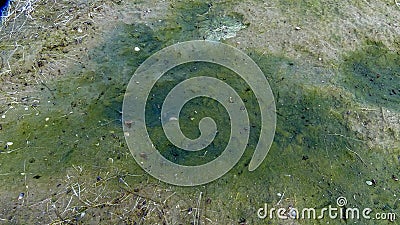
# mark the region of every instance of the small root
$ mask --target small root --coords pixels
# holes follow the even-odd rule
[[[355,154],[361,161],[367,168],[368,166],[366,163],[358,153],[352,150],[346,146],[346,149],[351,152]]]

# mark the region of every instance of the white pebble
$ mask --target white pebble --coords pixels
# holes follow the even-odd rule
[[[24,193],[20,193],[18,197],[18,201],[19,200],[23,199],[25,194]]]
[[[13,145],[13,142],[7,142],[6,145],[9,146]]]
[[[373,182],[368,180],[366,182],[367,185],[372,186],[373,184]]]
[[[141,50],[140,49],[139,47],[135,47],[134,50],[135,51],[137,52]]]
[[[295,209],[294,211],[293,207],[291,210],[290,208],[289,215],[291,218],[297,218],[297,214]]]
[[[49,120],[48,116],[46,119],[45,117],[45,121],[49,121]]]

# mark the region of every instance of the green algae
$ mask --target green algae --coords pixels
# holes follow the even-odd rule
[[[216,158],[226,146],[230,133],[230,122],[229,117],[225,109],[218,103],[214,100],[205,98],[197,98],[185,104],[181,112],[181,116],[180,125],[183,133],[190,138],[197,138],[200,134],[197,127],[200,120],[205,117],[209,116],[214,119],[219,129],[216,137],[211,145],[200,151],[195,152],[190,152],[177,149],[170,145],[162,130],[161,122],[158,118],[160,114],[163,101],[171,89],[179,83],[186,79],[201,76],[208,76],[217,78],[222,80],[234,88],[244,101],[247,108],[254,109],[249,116],[251,126],[255,129],[251,132],[255,134],[252,139],[254,141],[248,144],[254,147],[258,140],[254,137],[260,132],[259,114],[260,115],[258,106],[255,101],[255,97],[250,88],[238,75],[228,69],[211,63],[195,62],[177,66],[163,76],[156,84],[153,88],[150,94],[151,97],[147,104],[147,109],[146,120],[148,124],[150,136],[154,142],[157,149],[161,151],[166,158],[184,165],[199,165]]]
[[[268,189],[254,201],[262,205],[261,198],[272,206],[280,199],[273,194],[286,192],[286,197],[290,199],[288,204],[297,207],[314,207],[318,209],[330,205],[335,206],[337,197],[344,196],[350,200],[351,196],[359,196],[351,203],[353,207],[373,207],[388,212],[395,212],[396,208],[392,199],[397,189],[389,174],[396,173],[397,160],[375,152],[367,147],[366,143],[358,138],[358,134],[349,127],[347,116],[348,111],[357,107],[351,96],[339,88],[324,85],[312,86],[291,80],[294,74],[299,72],[288,69],[285,73],[279,72],[279,68],[288,64],[294,66],[294,61],[271,57],[259,58],[257,62],[267,76],[271,76],[269,80],[276,97],[278,118],[275,139],[272,147],[260,170],[253,173],[246,172],[243,163],[236,167],[237,176],[241,176],[242,182],[251,182],[257,180],[257,187],[261,190]],[[365,184],[365,180],[380,179],[379,187],[385,187],[386,191],[375,192],[372,197],[368,197],[372,189]],[[383,168],[390,168],[389,171],[370,173],[372,168],[377,171]],[[330,220],[327,218],[318,222],[310,222],[310,224],[323,223]],[[365,224],[371,222],[363,220]],[[371,161],[373,164],[365,165]],[[391,206],[385,208],[383,205]]]
[[[172,15],[169,15],[167,19],[157,26],[160,37],[165,43],[172,44],[181,41],[197,40],[204,39],[218,41],[234,37],[238,31],[243,30],[248,24],[243,23],[244,16],[238,13],[224,10],[224,6],[227,7],[228,2],[224,2],[214,3],[195,0],[188,2],[176,2],[170,5]]]
[[[393,109],[399,112],[400,102],[400,57],[398,52],[390,50],[381,43],[368,41],[362,49],[347,54],[341,66],[344,76],[341,81],[348,91],[354,94],[355,98],[361,103],[364,104]]]
[[[13,176],[2,176],[3,182],[12,186],[17,184],[12,182],[14,175],[22,171],[25,159],[33,159],[27,168],[32,175],[40,174],[43,181],[53,176],[59,176],[60,172],[74,164],[96,166],[109,165],[109,158],[115,159],[118,165],[118,159],[125,158],[129,153],[126,148],[121,129],[120,112],[125,87],[136,67],[158,46],[156,41],[152,41],[153,45],[142,46],[144,40],[150,29],[142,25],[123,25],[118,28],[110,41],[111,45],[106,43],[88,53],[93,60],[85,63],[83,67],[72,68],[70,74],[56,82],[47,84],[40,93],[40,102],[37,107],[31,106],[27,112],[15,110],[16,117],[8,116],[9,122],[3,124],[1,132],[4,139],[16,143],[9,149],[16,152],[2,155],[4,162],[10,159],[13,163],[2,163],[2,173],[9,173]],[[141,46],[141,53],[136,53],[133,49],[137,46]]]
[[[213,216],[220,218],[221,223],[237,223],[244,220],[252,224],[281,223],[278,219],[264,221],[256,218],[256,210],[265,204],[286,206],[323,208],[329,205],[335,206],[338,196],[346,196],[352,206],[369,207],[387,212],[398,212],[399,203],[392,196],[400,190],[390,175],[399,173],[397,156],[379,154],[378,149],[369,149],[356,132],[352,131],[347,119],[349,111],[354,112],[360,102],[397,109],[396,96],[389,96],[395,84],[398,66],[396,55],[379,46],[372,46],[370,51],[350,54],[341,71],[345,90],[331,85],[314,84],[317,75],[331,73],[330,67],[317,71],[314,66],[280,56],[264,54],[253,49],[247,52],[261,68],[268,79],[276,98],[278,119],[275,140],[265,162],[254,173],[246,170],[258,137],[259,123],[257,103],[251,91],[240,78],[227,69],[205,63],[192,63],[175,68],[161,78],[152,91],[147,107],[147,115],[149,131],[153,141],[166,158],[181,164],[192,165],[200,164],[215,158],[223,148],[230,129],[227,116],[222,107],[215,101],[199,98],[185,105],[182,112],[182,131],[189,137],[196,138],[199,134],[197,127],[200,118],[211,115],[217,122],[220,135],[210,147],[194,155],[175,148],[167,143],[158,118],[162,101],[171,88],[182,80],[193,76],[210,75],[223,80],[233,87],[246,102],[252,126],[248,148],[240,162],[227,174],[219,180],[195,189],[174,187],[178,197],[172,198],[178,202],[191,197],[195,191],[199,190],[212,201],[204,204],[204,217]],[[50,84],[43,91],[39,115],[21,116],[12,123],[3,125],[4,140],[15,140],[12,149],[20,149],[12,153],[2,155],[4,162],[10,161],[14,163],[2,163],[2,173],[10,173],[13,175],[0,178],[11,187],[23,184],[23,176],[19,176],[26,161],[30,181],[37,175],[42,176],[34,182],[47,182],[66,168],[78,164],[102,174],[111,168],[135,174],[143,173],[130,155],[123,138],[119,113],[126,85],[135,70],[148,56],[165,46],[178,41],[203,38],[205,33],[198,27],[210,23],[207,12],[211,11],[209,4],[196,1],[189,4],[178,4],[174,6],[176,17],[164,28],[156,31],[143,24],[117,24],[114,30],[102,44],[89,52],[90,60],[81,67],[74,68],[64,79]],[[156,180],[145,175],[139,179],[123,176],[129,184],[137,186],[142,180],[148,180],[146,185],[156,184]],[[304,224],[324,224],[328,222],[340,222],[325,219],[317,221],[300,221]],[[368,83],[368,78],[376,77],[376,73],[383,74],[383,81]],[[367,186],[365,180],[377,179],[377,186]],[[181,214],[182,220],[188,223],[193,219]],[[281,203],[278,193],[286,195]],[[161,188],[172,188],[162,183]],[[360,88],[355,88],[354,84],[361,84]],[[349,92],[355,92],[356,100]],[[372,221],[360,221],[366,225]],[[139,53],[133,50],[139,46]]]

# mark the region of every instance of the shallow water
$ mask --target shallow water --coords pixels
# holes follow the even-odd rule
[[[266,203],[268,207],[297,208],[315,207],[317,211],[329,206],[336,207],[338,197],[345,197],[348,202],[346,208],[371,208],[375,212],[399,214],[399,152],[400,124],[399,119],[400,83],[398,42],[370,36],[358,39],[355,45],[346,35],[336,34],[325,40],[333,45],[341,42],[343,48],[335,52],[341,57],[330,57],[328,50],[322,50],[317,56],[307,35],[287,36],[274,29],[274,22],[263,16],[273,17],[281,24],[291,23],[290,32],[311,32],[306,25],[335,21],[345,29],[348,23],[340,23],[350,11],[342,11],[343,4],[331,5],[308,1],[301,3],[263,3],[251,0],[244,3],[222,2],[204,3],[200,1],[180,2],[168,2],[167,8],[160,2],[114,2],[101,4],[103,11],[96,11],[93,3],[83,3],[59,8],[73,14],[73,10],[93,13],[92,17],[79,20],[73,17],[72,22],[49,28],[59,31],[41,34],[46,40],[30,39],[35,45],[14,50],[13,40],[7,37],[11,23],[3,28],[1,49],[3,62],[1,69],[2,86],[0,144],[4,146],[0,155],[1,202],[4,207],[0,212],[0,219],[13,224],[40,223],[215,224],[336,224],[346,223],[377,224],[374,220],[345,218],[299,219],[257,218],[257,210]],[[260,130],[260,112],[254,94],[240,77],[228,69],[209,63],[188,63],[172,69],[159,80],[153,88],[146,106],[146,120],[150,137],[161,154],[170,161],[184,165],[196,165],[203,164],[218,157],[226,144],[230,134],[229,118],[224,108],[214,100],[197,98],[185,105],[180,115],[182,132],[189,138],[199,137],[198,122],[209,115],[216,121],[219,133],[213,143],[202,151],[188,153],[171,145],[163,132],[160,117],[162,103],[169,90],[185,79],[206,75],[220,79],[234,88],[245,103],[251,126],[249,142],[244,155],[232,170],[219,179],[208,184],[194,187],[177,187],[158,181],[146,173],[134,160],[125,142],[121,112],[126,86],[137,68],[148,57],[164,47],[180,42],[198,39],[217,40],[240,48],[258,64],[268,80],[275,97],[277,120],[274,142],[265,160],[258,169],[249,173],[248,165],[257,143]],[[270,32],[275,35],[276,46],[272,50],[259,35]],[[41,15],[52,17],[52,13],[43,9],[44,1],[37,4],[36,13],[30,12],[37,19]],[[24,30],[14,36],[22,46],[26,46],[23,39],[31,28],[24,26]],[[260,24],[251,23],[256,18],[269,26],[255,34]],[[368,6],[347,2],[348,8],[364,10]],[[281,10],[266,15],[253,13],[264,8],[268,10]],[[354,18],[354,25],[375,27]],[[394,24],[388,31],[392,35],[399,35]],[[388,12],[395,17],[397,10],[392,8]],[[4,58],[11,62],[9,73]],[[277,46],[286,37],[288,43]],[[19,193],[24,193],[23,199],[18,199]],[[303,43],[289,44],[304,39]],[[335,9],[343,13],[335,15]],[[35,23],[28,18],[27,24]],[[87,34],[84,39],[75,39]]]
[[[6,16],[7,14],[6,12],[9,6],[10,2],[9,0],[5,0],[6,1],[2,1],[0,4],[0,17],[2,21],[3,19],[2,20],[3,16]]]

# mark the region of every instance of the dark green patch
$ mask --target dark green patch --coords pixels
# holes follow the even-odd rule
[[[221,66],[209,63],[199,62],[189,63],[178,66],[169,71],[161,77],[151,91],[149,100],[146,107],[146,121],[148,125],[150,136],[158,150],[168,159],[176,163],[187,165],[199,165],[210,161],[218,157],[225,148],[229,139],[230,131],[230,119],[225,109],[215,100],[204,98],[197,98],[190,101],[184,105],[180,115],[180,125],[183,133],[189,138],[196,139],[200,134],[198,127],[199,121],[205,117],[212,117],[218,126],[218,133],[212,144],[203,150],[195,152],[190,152],[178,149],[170,143],[164,134],[159,117],[160,117],[162,104],[166,96],[174,86],[186,79],[199,76],[207,76],[217,78],[225,82],[235,89],[245,103],[246,107],[251,109],[249,117],[251,126],[253,127],[251,138],[249,143],[250,149],[253,149],[257,143],[257,135],[260,129],[259,116],[260,115],[258,106],[255,100],[255,97],[249,86],[236,74],[232,71]]]
[[[115,177],[112,191],[127,186],[118,180],[122,178],[133,187],[141,180],[147,180],[142,185],[149,190],[169,189],[173,193],[160,201],[176,207],[177,202],[182,206],[203,207],[200,220],[214,212],[222,223],[228,224],[246,221],[250,224],[282,223],[282,220],[262,221],[256,217],[256,211],[266,203],[274,207],[280,199],[277,193],[286,193],[281,203],[283,207],[315,207],[319,209],[329,205],[336,206],[336,197],[345,196],[351,206],[370,207],[377,211],[390,212],[399,210],[399,203],[392,196],[400,191],[397,183],[391,179],[391,175],[399,173],[397,156],[381,154],[373,149],[368,149],[350,128],[346,118],[346,111],[353,111],[357,105],[350,96],[338,88],[310,84],[320,73],[299,65],[299,62],[275,55],[266,55],[259,52],[248,52],[261,68],[268,79],[276,98],[278,119],[275,139],[270,151],[262,165],[254,172],[247,171],[248,163],[258,138],[259,122],[259,111],[253,95],[244,82],[230,71],[217,66],[204,63],[192,63],[175,68],[160,79],[150,95],[155,97],[147,103],[148,129],[155,144],[166,158],[181,164],[193,165],[212,160],[223,150],[230,127],[224,109],[215,101],[198,98],[187,104],[182,111],[182,131],[189,137],[194,138],[199,135],[197,126],[200,119],[211,115],[217,122],[220,135],[210,147],[208,156],[203,159],[201,154],[192,155],[173,148],[167,143],[158,118],[162,101],[171,88],[180,81],[193,76],[208,75],[222,79],[235,89],[246,103],[252,127],[249,144],[244,156],[234,169],[221,178],[203,187],[190,188],[177,188],[162,184],[146,175],[142,178],[122,175],[128,172],[135,174],[145,174],[133,160],[123,138],[119,111],[126,85],[137,67],[151,54],[165,46],[179,41],[203,38],[202,27],[206,29],[213,17],[222,14],[206,3],[198,1],[174,3],[171,10],[172,16],[164,22],[167,26],[156,32],[142,24],[117,24],[113,33],[106,37],[107,41],[89,52],[91,59],[71,71],[64,80],[47,84],[50,88],[43,91],[38,115],[25,115],[25,111],[17,113],[15,122],[2,123],[2,141],[13,141],[14,145],[2,151],[1,174],[11,173],[0,177],[4,190],[13,188],[16,193],[25,191],[24,178],[20,173],[25,172],[37,182],[45,183],[47,188],[57,186],[51,176],[65,180],[64,168],[78,164],[94,175],[93,183],[103,170],[116,168],[122,172]],[[398,83],[398,57],[381,46],[373,46],[366,55],[365,51],[351,54],[342,67],[345,75],[344,82],[348,90],[355,91],[358,101],[395,108],[398,101],[387,92]],[[302,10],[318,11],[322,4],[308,1],[309,9],[298,6]],[[181,207],[181,220],[190,223],[193,218]],[[367,81],[378,71],[383,81]],[[378,181],[376,186],[367,186],[364,181],[373,179]],[[327,219],[303,222],[326,224]],[[199,191],[203,194],[203,201],[197,202]],[[152,197],[156,192],[140,193]],[[354,88],[354,84],[362,84],[364,88]],[[367,164],[366,166],[354,152],[360,155]],[[349,222],[337,219],[331,223]],[[76,208],[76,213],[81,213],[83,208]],[[134,51],[135,46],[141,48],[139,52]],[[86,187],[91,187],[92,183],[85,183]],[[195,199],[187,204],[186,199]],[[4,153],[10,150],[17,150],[11,153]],[[108,210],[115,213],[115,207]],[[109,158],[115,159],[111,165]],[[365,224],[371,221],[360,221]],[[366,97],[364,93],[372,93]]]
[[[381,107],[389,108],[400,111],[400,57],[399,53],[388,49],[381,43],[377,42],[368,42],[366,46],[359,50],[354,52],[350,52],[345,58],[343,63],[341,66],[343,74],[342,82],[349,91],[354,94],[357,100],[364,104],[369,104]]]
[[[352,131],[346,118],[348,109],[353,110],[356,106],[355,102],[339,88],[309,85],[306,81],[296,79],[295,73],[308,73],[308,71],[298,71],[297,63],[281,57],[271,56],[262,56],[253,53],[251,54],[268,78],[276,98],[278,119],[275,139],[270,151],[261,167],[250,173],[246,171],[246,164],[241,161],[230,174],[220,179],[234,179],[231,175],[241,176],[241,181],[247,183],[257,182],[257,187],[262,191],[253,199],[261,207],[265,201],[271,208],[280,200],[276,194],[285,192],[290,204],[296,207],[314,207],[318,209],[331,205],[336,207],[336,199],[341,196],[345,196],[353,206],[361,207],[369,207],[375,203],[375,207],[387,212],[392,212],[394,205],[389,199],[393,195],[395,186],[392,182],[385,180],[380,186],[392,189],[380,193],[372,192],[374,197],[369,197],[372,189],[364,182],[369,179],[383,179],[395,170],[394,160],[383,155],[376,154],[372,155],[366,144],[359,138],[356,132]],[[361,156],[366,163],[375,162],[374,167],[377,171],[386,167],[388,171],[381,173],[372,173],[370,168],[358,157]],[[331,220],[327,219],[321,220],[321,224]],[[243,183],[234,183],[238,188]],[[381,209],[385,205],[391,206],[385,209]],[[366,225],[369,221],[362,220]],[[357,196],[355,201],[352,196]],[[381,197],[381,201],[375,200]]]

